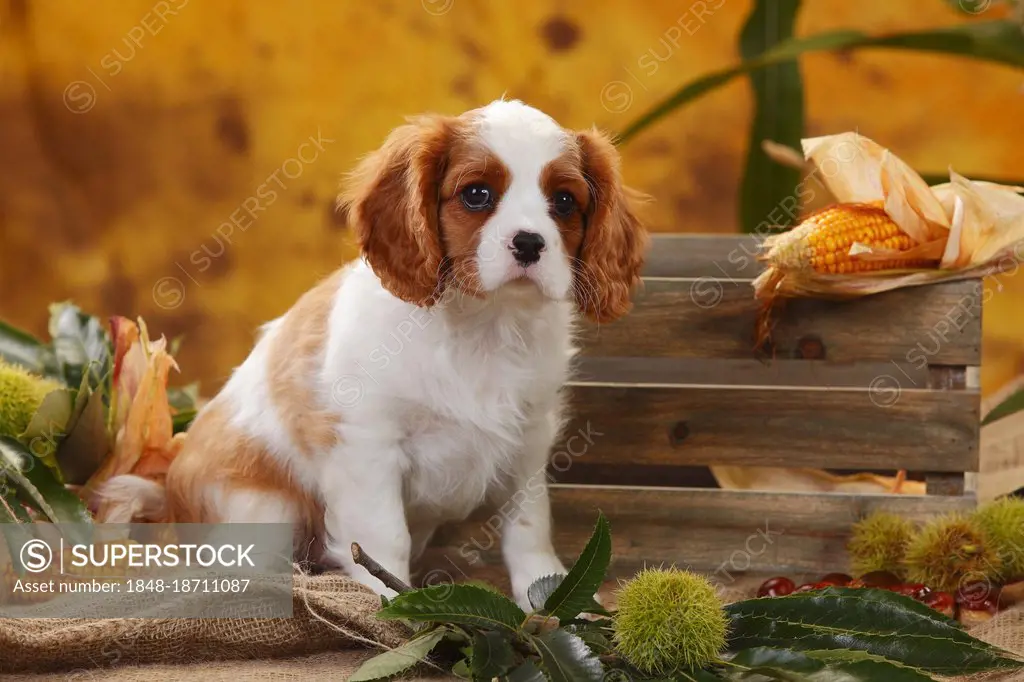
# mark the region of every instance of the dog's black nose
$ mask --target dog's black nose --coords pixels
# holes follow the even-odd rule
[[[523,265],[528,265],[537,262],[540,258],[540,253],[544,249],[545,243],[542,236],[533,232],[519,231],[513,236],[512,241],[513,255],[517,262]]]

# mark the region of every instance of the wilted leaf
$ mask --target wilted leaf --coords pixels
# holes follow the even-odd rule
[[[611,540],[609,524],[603,514],[599,512],[597,522],[591,537],[567,575],[544,602],[544,612],[561,620],[567,620],[575,617],[594,603],[594,597],[604,581],[611,558]]]
[[[727,605],[724,609],[731,620],[729,646],[732,651],[756,647],[791,648],[804,651],[825,650],[859,650],[908,666],[935,673],[962,674],[998,668],[1018,668],[1023,664],[1009,657],[1008,653],[979,640],[966,632],[959,623],[908,597],[883,590],[852,588],[828,588],[823,590],[767,599],[751,599]]]
[[[402,593],[392,598],[389,605],[379,610],[376,617],[384,619],[402,619],[420,622],[441,622],[495,629],[517,631],[527,616],[519,606],[505,596],[488,589],[466,584],[440,584]]]
[[[365,682],[392,677],[412,667],[425,659],[430,652],[444,636],[446,631],[440,627],[413,638],[401,646],[378,655],[364,662],[349,679],[349,682]]]
[[[130,473],[154,477],[164,474],[183,444],[183,434],[175,435],[167,390],[168,375],[177,365],[167,352],[165,338],[151,343],[144,323],[140,320],[140,327],[125,318],[114,318],[112,322],[115,338],[113,393],[110,400],[112,414],[107,421],[114,436],[113,451],[90,477],[85,486],[86,495],[93,496],[99,486],[114,476]],[[102,502],[98,505],[97,518],[102,521],[106,518],[107,506]]]

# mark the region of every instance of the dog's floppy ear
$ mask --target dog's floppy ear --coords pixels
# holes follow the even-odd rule
[[[339,201],[339,207],[345,211],[358,239],[362,253],[387,290],[399,298],[418,305],[431,305],[441,296],[444,258],[438,212],[440,184],[443,178],[454,128],[452,119],[436,115],[426,115],[412,119],[392,131],[382,146],[362,160],[350,175]]]
[[[579,307],[586,316],[597,322],[609,322],[620,318],[630,310],[632,291],[639,282],[649,240],[648,234],[636,215],[636,205],[646,198],[623,184],[619,168],[619,154],[608,136],[594,129],[575,133],[581,154],[582,169],[591,192],[587,226],[578,266],[582,280],[576,287]]]

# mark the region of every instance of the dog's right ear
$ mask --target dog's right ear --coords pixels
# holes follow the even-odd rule
[[[411,119],[408,123],[393,130],[380,148],[363,159],[349,176],[338,203],[356,234],[362,253],[387,290],[398,298],[419,305],[430,305],[440,298],[444,278],[442,270],[444,259],[438,209],[440,186],[443,179],[454,130],[453,119],[434,114]]]

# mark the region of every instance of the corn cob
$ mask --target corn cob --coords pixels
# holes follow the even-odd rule
[[[880,206],[869,204],[836,204],[809,215],[794,229],[764,240],[768,251],[762,258],[781,271],[811,271],[822,274],[848,274],[895,269],[928,267],[935,259],[924,258],[913,250],[917,245],[889,216]],[[876,252],[871,257],[851,255],[851,248],[855,243]]]

